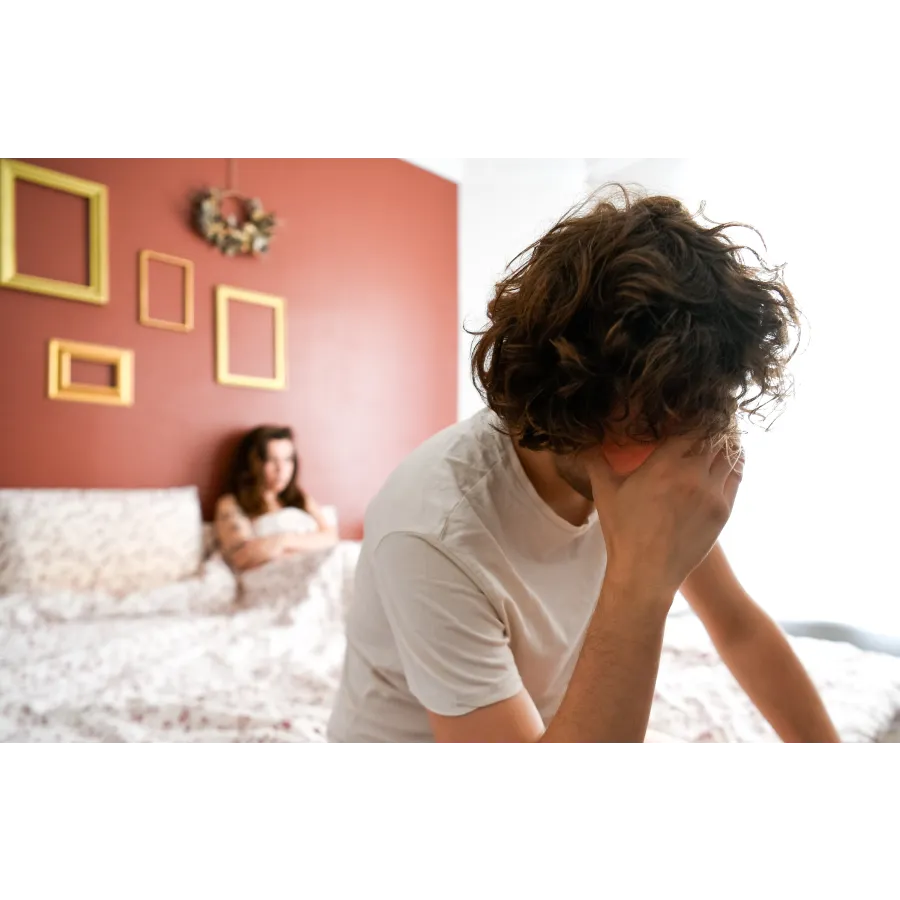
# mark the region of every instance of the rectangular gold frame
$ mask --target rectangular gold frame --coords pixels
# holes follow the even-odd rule
[[[222,384],[272,390],[283,390],[286,385],[285,329],[284,298],[224,285],[219,285],[216,290],[216,375],[218,383]],[[271,378],[231,373],[229,367],[229,331],[228,304],[232,300],[263,306],[273,309],[275,318],[274,341],[275,375]]]
[[[194,268],[193,261],[150,250],[141,250],[139,256],[139,321],[142,325],[180,332],[191,332],[194,326]],[[149,264],[152,260],[180,267],[184,270],[183,283],[184,311],[184,322],[176,322],[154,318],[149,313]]]
[[[130,350],[107,346],[57,339],[50,339],[48,350],[48,398],[56,400],[63,400],[121,406],[133,406],[134,368],[134,352]],[[115,366],[116,386],[72,383],[71,368],[73,359],[89,362]]]
[[[0,159],[0,286],[101,305],[109,301],[108,205],[107,188],[101,184],[11,159]],[[89,203],[89,285],[77,284],[44,277],[19,273],[17,269],[15,179],[19,179],[86,198]]]

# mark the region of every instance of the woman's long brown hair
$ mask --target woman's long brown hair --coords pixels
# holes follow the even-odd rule
[[[252,518],[268,512],[264,498],[265,484],[264,467],[268,457],[268,444],[274,440],[290,440],[294,445],[294,464],[292,477],[287,487],[277,497],[283,507],[294,507],[306,511],[306,498],[297,481],[299,469],[299,464],[293,432],[287,426],[259,426],[244,435],[237,447],[226,483],[226,492],[233,494],[244,513]]]

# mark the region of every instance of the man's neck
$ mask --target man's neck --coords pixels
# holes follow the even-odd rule
[[[584,524],[594,509],[594,504],[572,488],[559,474],[549,451],[536,451],[523,448],[513,439],[513,447],[529,480],[542,500],[559,516],[573,525],[579,526]]]

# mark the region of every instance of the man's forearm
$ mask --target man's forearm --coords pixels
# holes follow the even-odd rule
[[[605,585],[590,623],[568,688],[558,711],[541,739],[545,742],[644,742],[660,659],[667,612],[673,599],[632,596],[628,590]]]
[[[840,738],[813,683],[782,632],[769,616],[760,610],[742,636],[718,642],[717,649],[737,681],[784,742],[839,742]]]

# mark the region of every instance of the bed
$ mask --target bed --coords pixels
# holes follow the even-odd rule
[[[57,596],[52,614],[46,607],[36,616],[33,596],[22,594],[3,597],[0,607],[0,741],[55,742],[111,741],[222,742],[323,741],[331,699],[337,686],[343,652],[343,608],[348,599],[358,544],[346,542],[320,556],[296,603],[273,595],[268,602],[248,606],[235,599],[222,611],[159,612],[134,608],[124,613],[98,604],[96,594]],[[225,564],[214,556],[206,565],[212,572]]]
[[[343,541],[330,550],[267,567],[240,585],[199,529],[195,494],[116,497],[106,525],[97,526],[97,497],[66,494],[61,513],[58,499],[41,496],[27,508],[39,526],[21,530],[22,500],[0,490],[0,587],[0,651],[0,742],[322,742],[343,659],[345,615],[353,599],[353,580],[360,544]],[[695,742],[771,742],[777,739],[718,658],[699,622],[691,615],[674,615],[669,620],[650,723],[652,730],[677,740]],[[900,658],[852,633],[833,629],[829,635],[793,622],[790,639],[820,691],[844,741],[883,742],[900,740]],[[95,556],[118,542],[123,553],[134,551],[127,522],[149,502],[167,554],[190,550],[159,585],[145,578],[159,578],[156,550],[141,562],[102,563]],[[86,538],[67,538],[51,526],[55,520],[78,518],[79,503],[92,508],[90,538],[62,574],[66,587],[43,585],[42,545]],[[97,570],[118,581],[116,589],[90,582]],[[19,565],[21,554],[30,555],[31,567]],[[86,555],[92,565],[78,567]],[[148,544],[145,528],[139,546]]]
[[[343,651],[343,616],[351,594],[359,543],[342,542],[332,549],[274,563],[238,579],[216,550],[210,527],[203,525],[196,487],[157,490],[0,490],[0,741],[323,741],[329,701],[335,690]]]
[[[652,729],[690,742],[778,742],[778,738],[725,667],[698,619],[690,613],[669,617],[650,721]],[[783,622],[789,640],[815,684],[844,742],[895,742],[900,740],[900,659],[886,650],[895,648],[887,642],[838,624],[819,629],[815,623]],[[868,648],[878,643],[878,651]]]

